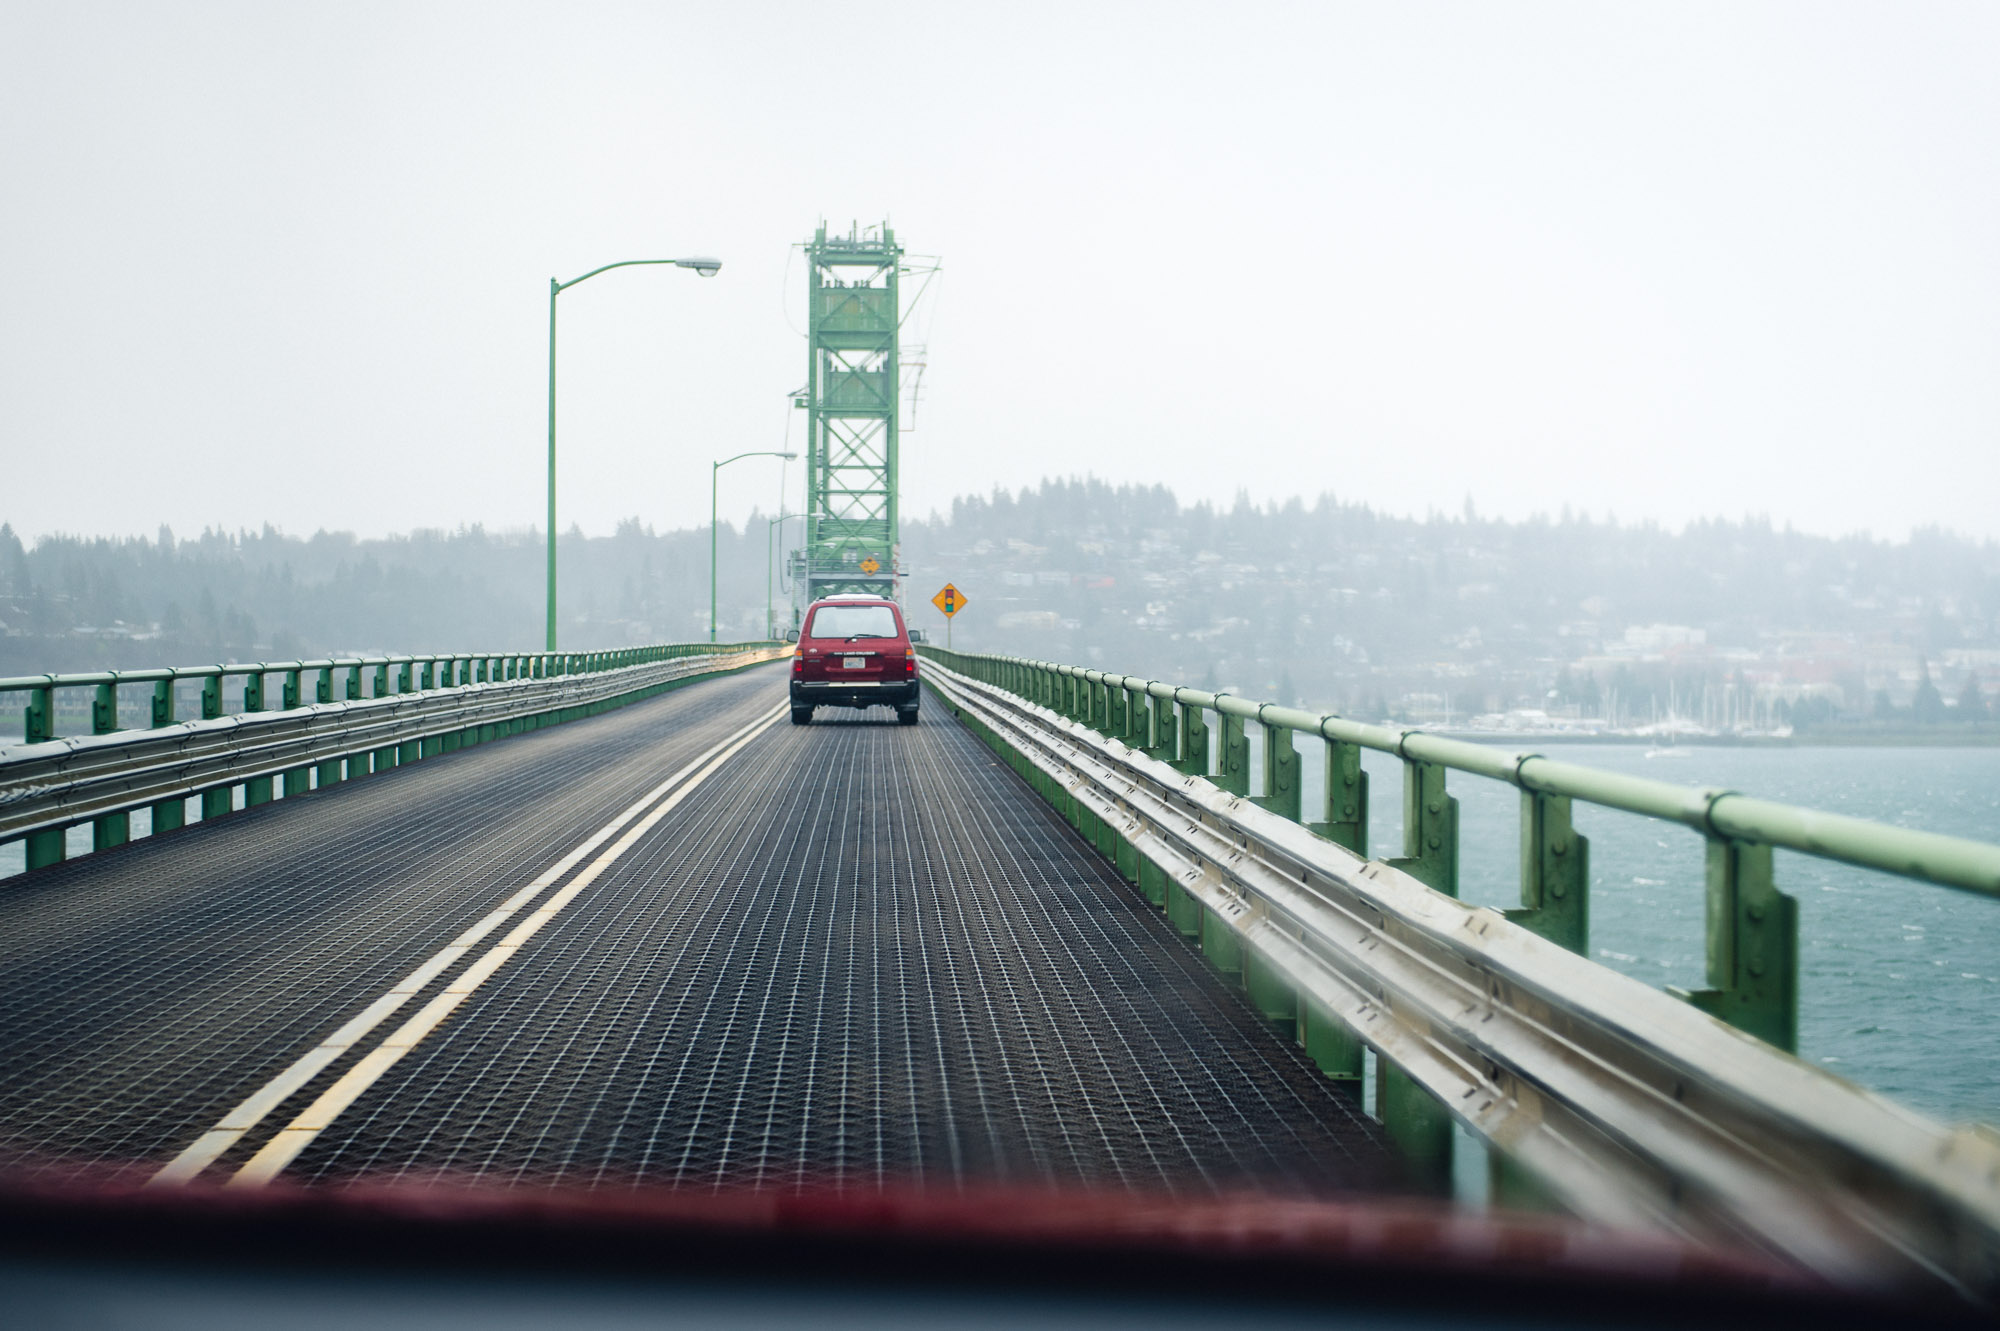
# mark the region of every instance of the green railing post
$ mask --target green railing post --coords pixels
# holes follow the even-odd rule
[[[265,710],[265,674],[260,668],[247,676],[244,685],[244,713],[259,712]],[[253,777],[245,783],[245,807],[253,807],[271,802],[274,794],[274,778],[270,776]]]
[[[224,714],[224,677],[220,669],[204,678],[201,696],[202,716],[204,720],[220,719]],[[224,816],[231,812],[234,806],[232,787],[225,785],[219,788],[203,791],[201,795],[203,820]]]
[[[114,671],[114,682],[98,684],[95,688],[92,705],[92,734],[98,735],[114,733],[118,730],[118,704]]]
[[[1131,748],[1141,752],[1147,752],[1151,742],[1149,701],[1142,686],[1134,686],[1128,683],[1123,686],[1126,725],[1123,734],[1124,742]]]
[[[1148,700],[1151,717],[1151,741],[1146,750],[1149,756],[1172,765],[1177,759],[1177,741],[1174,702],[1170,696],[1151,695]]]
[[[92,705],[92,733],[98,735],[115,733],[119,727],[117,689],[114,673],[113,682],[97,684]],[[128,842],[130,838],[130,812],[115,812],[92,819],[93,851],[102,851]]]
[[[1779,1048],[1796,1053],[1798,1013],[1798,913],[1796,900],[1774,888],[1771,847],[1712,836],[1707,840],[1707,977],[1711,988],[1695,992],[1673,991],[1697,1007]]]
[[[1378,1057],[1375,1083],[1376,1113],[1386,1132],[1409,1164],[1419,1186],[1431,1192],[1448,1192],[1451,1185],[1454,1135],[1451,1116],[1444,1106],[1387,1058]]]
[[[28,690],[23,722],[25,743],[44,742],[55,738],[55,690],[51,684]]]
[[[1216,772],[1212,780],[1217,787],[1240,797],[1249,797],[1251,769],[1248,738],[1244,718],[1224,711],[1218,706],[1217,710],[1221,739]]]
[[[302,669],[295,665],[283,672],[281,682],[281,698],[283,711],[292,711],[302,706]],[[308,793],[310,789],[310,766],[288,769],[283,775],[283,796],[289,799]]]
[[[1202,777],[1208,777],[1209,761],[1209,730],[1201,706],[1179,702],[1180,739],[1178,757],[1173,765],[1184,774]]]
[[[1458,894],[1458,802],[1446,790],[1446,767],[1404,758],[1404,856],[1388,860],[1389,865],[1407,873],[1436,890],[1456,898]]]
[[[1253,801],[1260,806],[1295,822],[1302,821],[1301,760],[1289,729],[1261,722],[1263,726],[1263,794]]]
[[[1325,761],[1324,821],[1309,824],[1309,830],[1365,858],[1368,844],[1368,775],[1361,765],[1362,748],[1358,745],[1329,738],[1324,741]]]
[[[1573,830],[1571,798],[1524,790],[1521,799],[1521,908],[1506,910],[1506,918],[1576,953],[1588,956],[1588,840]]]
[[[155,682],[151,702],[151,724],[153,728],[163,728],[175,724],[176,712],[176,678],[171,676]],[[186,798],[171,798],[150,805],[152,835],[181,828],[185,825],[186,809]]]
[[[360,701],[362,696],[364,666],[357,661],[347,667],[347,677],[345,681],[345,701]]]

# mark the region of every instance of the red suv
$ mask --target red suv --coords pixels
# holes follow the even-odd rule
[[[900,724],[917,724],[919,703],[918,662],[898,604],[875,595],[843,594],[816,601],[807,610],[797,645],[790,683],[791,718],[794,725],[809,724],[816,706],[867,707],[881,705],[896,707]]]

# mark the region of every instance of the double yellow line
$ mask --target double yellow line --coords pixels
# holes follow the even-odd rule
[[[190,1183],[284,1103],[345,1054],[584,859],[617,836],[589,865],[526,917],[292,1119],[230,1177],[229,1186],[260,1186],[275,1177],[398,1061],[428,1035],[608,868],[721,766],[786,713],[788,704],[771,710],[674,773],[597,830],[590,837],[256,1091],[151,1178],[153,1186]]]

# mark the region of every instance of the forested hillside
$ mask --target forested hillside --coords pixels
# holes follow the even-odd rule
[[[1678,531],[1563,514],[1525,523],[1488,520],[1472,511],[1405,519],[1327,498],[1272,507],[1180,505],[1168,490],[1081,480],[955,501],[951,513],[905,523],[904,560],[915,622],[943,629],[927,598],[948,579],[970,598],[953,629],[957,646],[1080,661],[1374,716],[1474,713],[1524,705],[1634,715],[1723,686],[1793,710],[1859,715],[1882,709],[1975,705],[2000,686],[2000,547],[1929,531],[1902,542],[1806,535],[1754,520],[1703,522]],[[40,539],[31,549],[0,527],[0,674],[376,651],[534,648],[542,636],[544,543],[536,532],[492,533],[478,528],[373,540],[325,532],[302,538],[270,530]],[[633,520],[606,538],[569,533],[561,543],[564,644],[581,649],[706,634],[709,560],[706,529],[655,533]],[[720,531],[722,637],[761,637],[765,618],[766,524]]]

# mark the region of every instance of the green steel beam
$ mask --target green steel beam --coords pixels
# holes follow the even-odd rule
[[[887,224],[832,237],[822,224],[806,247],[808,279],[807,478],[805,549],[801,560],[807,600],[841,592],[865,592],[894,597],[899,593],[900,537],[898,496],[900,363],[899,351],[901,247]]]

